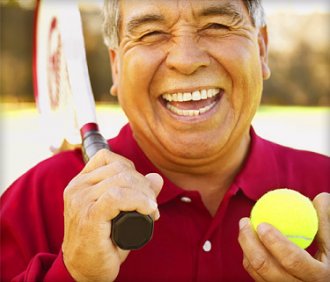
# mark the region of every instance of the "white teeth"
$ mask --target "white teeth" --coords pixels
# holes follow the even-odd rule
[[[207,89],[209,90],[204,89],[202,90],[197,90],[191,93],[189,92],[184,93],[166,94],[162,95],[162,98],[167,101],[170,102],[175,101],[173,102],[193,101],[198,101],[204,99],[211,98],[217,95],[220,91],[219,89]]]
[[[192,94],[192,100],[194,101],[198,101],[202,99],[202,96],[200,91],[194,91]]]
[[[170,94],[166,94],[162,95],[162,98],[168,102],[177,102],[198,101],[208,99],[214,97],[219,94],[220,90],[221,89],[217,89],[213,88],[214,89],[208,89],[198,90],[191,92],[180,93]],[[197,116],[206,112],[210,110],[216,104],[216,100],[209,105],[204,107],[197,110],[187,110],[181,109],[175,106],[170,103],[167,103],[166,106],[169,110],[178,115],[183,116]]]
[[[207,99],[207,90],[203,89],[201,92],[201,98],[203,99]]]
[[[217,102],[213,102],[213,103],[198,110],[183,110],[176,107],[168,103],[167,106],[168,109],[174,113],[181,116],[197,116],[206,112],[210,110],[216,103]]]
[[[193,98],[192,97],[191,93],[183,93],[183,101],[189,101]]]
[[[219,90],[215,89],[211,89],[207,90],[207,97],[209,98],[213,97],[219,93]]]

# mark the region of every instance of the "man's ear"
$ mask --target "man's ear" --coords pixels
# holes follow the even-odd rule
[[[112,81],[113,83],[110,90],[111,95],[116,96],[118,95],[118,91],[119,75],[119,63],[117,51],[113,49],[109,49],[109,55],[111,67],[112,77]]]
[[[268,63],[268,35],[267,26],[265,26],[259,29],[258,37],[258,41],[260,56],[261,65],[262,69],[263,79],[266,80],[270,77],[271,73]]]

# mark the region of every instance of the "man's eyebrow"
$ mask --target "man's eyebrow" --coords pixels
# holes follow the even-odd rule
[[[199,16],[205,17],[214,15],[215,16],[228,16],[234,20],[239,20],[239,21],[243,19],[242,14],[240,14],[236,7],[229,3],[225,5],[213,5],[203,9],[199,12],[198,13]],[[165,21],[165,17],[164,16],[159,14],[147,13],[148,14],[144,14],[135,16],[129,20],[127,24],[126,23],[128,33],[133,33],[135,29],[136,29],[145,24],[152,23],[160,22],[164,22]]]
[[[203,9],[198,13],[198,15],[203,17],[212,16],[228,16],[232,18],[234,20],[242,20],[243,18],[242,14],[237,9],[237,8],[229,3],[225,5],[213,5]]]
[[[144,14],[146,15],[142,15],[136,16],[129,20],[129,21],[127,24],[127,29],[128,33],[130,33],[134,32],[134,30],[141,26],[145,24],[157,22],[164,22],[165,20],[164,16],[157,14]]]

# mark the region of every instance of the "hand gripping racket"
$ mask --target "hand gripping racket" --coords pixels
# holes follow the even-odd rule
[[[108,144],[99,131],[96,120],[95,103],[90,82],[85,51],[81,19],[78,4],[74,1],[39,0],[37,4],[35,19],[33,61],[33,68],[35,99],[40,112],[45,117],[49,131],[56,131],[60,141],[53,145],[53,151],[61,150],[59,144],[77,143],[77,139],[81,143],[84,161],[86,162],[100,149],[109,148]],[[151,239],[153,232],[153,222],[152,217],[133,212],[121,212],[112,222],[111,238],[116,245],[123,249],[129,250],[141,248]],[[71,134],[75,131],[80,131],[80,139],[78,134]]]

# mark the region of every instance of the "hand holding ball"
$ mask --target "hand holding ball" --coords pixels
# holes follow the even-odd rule
[[[251,222],[255,230],[260,223],[268,223],[272,225],[276,228],[291,241],[303,249],[307,248],[312,242],[318,230],[318,220],[317,213],[310,199],[296,191],[288,189],[277,189],[269,192],[262,196],[256,203],[251,212]]]

